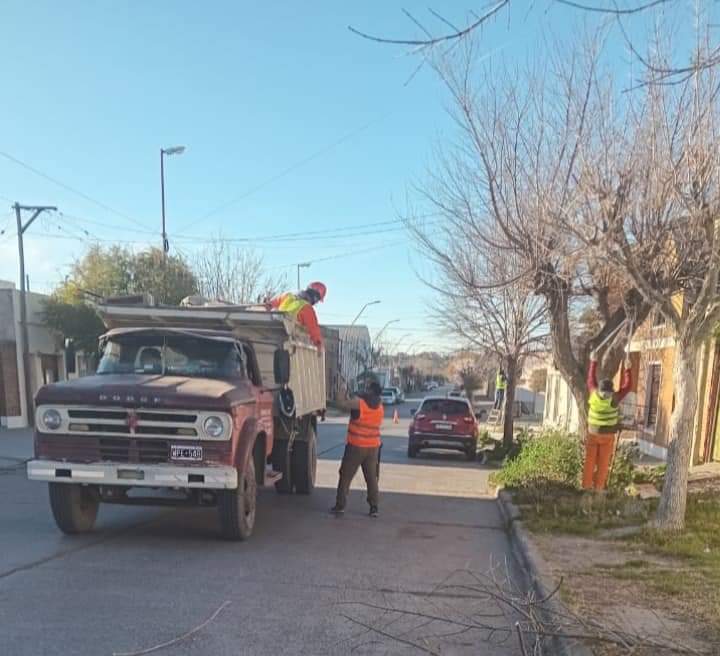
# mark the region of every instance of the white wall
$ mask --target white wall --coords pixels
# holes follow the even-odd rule
[[[543,425],[559,427],[571,432],[577,432],[579,428],[579,417],[576,403],[569,387],[558,370],[548,368],[543,419]]]

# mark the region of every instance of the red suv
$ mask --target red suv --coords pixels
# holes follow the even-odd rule
[[[422,448],[439,448],[459,450],[465,453],[467,460],[473,461],[476,456],[478,425],[470,403],[465,398],[449,398],[442,396],[426,397],[419,408],[413,411],[414,418],[409,427],[408,456],[413,459]]]

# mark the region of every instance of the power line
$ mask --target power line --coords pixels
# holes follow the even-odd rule
[[[6,152],[0,150],[0,155],[10,161],[28,170],[42,178],[80,197],[87,201],[92,203],[105,210],[123,218],[144,228],[143,224],[132,217],[111,207],[104,203],[48,175],[28,164],[20,160]]]
[[[335,141],[321,148],[254,186],[250,188],[235,198],[216,207],[200,217],[188,223],[180,229],[181,232],[190,227],[198,224],[212,216],[243,200],[254,193],[273,183],[323,155],[341,145],[367,129],[373,125],[383,120],[393,113],[396,110],[391,110],[369,121],[357,128],[347,133]]]
[[[255,237],[217,237],[209,241],[236,242],[256,243],[266,241],[316,241],[342,239],[346,239],[350,237],[373,235],[388,232],[403,231],[405,227],[406,219],[391,219],[382,221],[308,231],[285,233]],[[178,236],[174,239],[197,241],[208,241],[206,238],[195,236]],[[430,213],[416,217],[410,221],[411,223],[419,220],[440,216],[436,213]],[[439,221],[430,221],[429,225],[435,225]]]

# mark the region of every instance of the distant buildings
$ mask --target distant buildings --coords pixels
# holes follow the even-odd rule
[[[351,391],[355,391],[358,376],[371,366],[371,340],[368,326],[358,325],[329,325],[324,328],[337,331],[339,339],[339,374],[341,378],[340,385],[349,387]]]
[[[66,378],[63,347],[60,338],[43,324],[43,300],[48,297],[30,292],[27,296],[27,306],[29,355],[29,372],[24,371],[20,325],[20,293],[12,282],[0,281],[0,428],[19,428],[28,426],[28,411],[25,392],[25,376],[29,375],[33,395],[42,385]]]

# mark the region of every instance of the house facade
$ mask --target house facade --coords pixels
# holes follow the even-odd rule
[[[621,408],[624,429],[622,436],[634,438],[642,453],[663,460],[667,458],[671,417],[675,403],[675,390],[673,381],[676,341],[672,328],[659,313],[652,313],[645,323],[638,328],[629,346],[633,385]],[[698,390],[698,406],[693,433],[693,466],[720,460],[720,339],[716,336],[705,342],[698,355],[698,378],[695,382]],[[575,432],[579,429],[577,407],[568,386],[558,371],[551,368],[548,372],[544,423]]]
[[[325,327],[337,331],[339,338],[339,371],[341,378],[340,387],[349,386],[351,391],[355,391],[358,377],[370,364],[371,348],[371,341],[369,329],[363,325],[329,325]]]
[[[33,396],[42,385],[65,379],[64,351],[59,337],[43,324],[43,302],[47,297],[41,294],[27,293],[27,316],[29,355],[27,372],[23,363],[20,317],[20,293],[12,282],[0,281],[0,428],[20,428],[28,426],[28,410],[25,391],[25,377],[29,378],[31,391]]]

